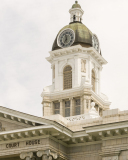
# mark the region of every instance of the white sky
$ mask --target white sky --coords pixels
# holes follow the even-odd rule
[[[0,106],[2,106],[28,113],[39,116],[42,116],[41,93],[45,86],[51,85],[51,67],[44,57],[48,57],[54,40],[57,34],[61,28],[68,24],[70,20],[70,16],[68,12],[75,0],[4,0],[0,0]],[[102,92],[107,95],[112,103],[111,108],[118,108],[121,110],[127,110],[128,106],[128,0],[79,0],[79,3],[84,11],[83,22],[93,33],[97,34],[100,41],[101,48],[103,57],[108,61],[107,65],[103,66],[101,84],[102,82],[101,88]]]

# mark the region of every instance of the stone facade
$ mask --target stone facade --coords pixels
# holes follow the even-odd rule
[[[103,65],[107,63],[105,59],[100,55],[98,38],[96,38],[98,43],[93,42],[96,46],[86,48],[78,44],[73,46],[56,50],[50,52],[50,56],[46,59],[51,63],[52,73],[52,85],[45,87],[41,95],[42,96],[43,112],[43,117],[38,117],[23,113],[0,106],[0,160],[128,160],[128,111],[120,111],[117,109],[110,110],[110,103],[105,95],[100,92],[100,75]],[[81,23],[83,13],[84,13],[77,1],[74,6],[70,11],[70,19],[72,24],[76,20]],[[63,83],[63,71],[66,65],[70,65],[70,84],[72,82],[71,88],[65,89]],[[65,81],[66,84],[68,80],[66,76]],[[88,30],[91,36],[93,34]],[[85,40],[89,40],[87,36]],[[81,8],[77,8],[78,5]],[[93,77],[93,83],[91,82]]]

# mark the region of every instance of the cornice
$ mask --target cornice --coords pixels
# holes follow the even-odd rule
[[[71,89],[67,90],[60,90],[62,91],[58,90],[60,91],[48,92],[42,92],[41,97],[45,96],[45,95],[53,97],[51,96],[57,96],[62,94],[66,94],[71,93],[69,94],[76,92],[80,92],[84,90],[85,89],[91,89],[91,85],[83,85],[81,86],[75,87]]]
[[[96,100],[99,100],[103,105],[110,106],[111,104],[111,102],[103,100],[100,96],[93,91],[91,89],[91,93],[94,98],[96,98]],[[108,107],[107,109],[109,109]],[[105,107],[105,109],[106,109],[106,108]]]
[[[64,95],[68,95],[67,97],[68,97],[69,99],[72,94],[74,95],[74,92],[77,92],[77,96],[78,96],[78,92],[79,92],[79,96],[85,95],[86,94],[91,96],[92,94],[92,97],[96,98],[96,100],[98,100],[102,105],[106,105],[107,106],[111,105],[111,102],[103,100],[99,95],[95,93],[91,90],[92,86],[90,85],[85,85],[84,83],[84,85],[74,88],[73,88],[69,90],[56,91],[52,92],[42,92],[41,97],[48,96],[46,97],[50,97],[51,100],[57,100],[56,98],[54,99],[54,97],[58,97],[57,96],[59,97],[64,94]],[[47,102],[50,102],[48,99]],[[108,108],[103,108],[106,109],[110,109]],[[85,90],[88,89],[88,91]],[[70,94],[70,96],[69,96],[69,92]],[[60,99],[62,98],[58,98]]]
[[[51,64],[53,60],[53,59],[59,57],[67,55],[70,55],[76,53],[89,54],[93,57],[102,65],[107,64],[107,61],[96,51],[93,47],[87,48],[83,47],[80,45],[75,45],[77,46],[73,46],[66,48],[60,49],[53,51],[48,52],[50,53],[50,56],[46,58]]]
[[[111,130],[120,129],[127,128],[128,126],[128,121],[125,121],[121,122],[115,122],[107,124],[103,124],[92,126],[87,127],[83,127],[86,131],[87,134],[92,133],[98,132]]]
[[[18,138],[18,141],[30,139],[45,138],[52,137],[63,144],[70,146],[75,146],[83,144],[83,145],[101,143],[103,139],[104,140],[110,139],[115,137],[116,138],[121,138],[126,136],[127,138],[128,134],[128,123],[127,121],[123,122],[107,124],[103,124],[95,126],[86,127],[82,127],[85,129],[83,131],[75,132],[74,132],[70,130],[66,127],[53,121],[51,125],[44,125],[27,128],[14,130],[10,131],[6,131],[0,132],[0,144],[17,141]]]

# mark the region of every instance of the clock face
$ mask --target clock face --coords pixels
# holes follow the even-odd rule
[[[65,29],[67,30],[62,31],[58,37],[58,44],[61,48],[65,48],[71,46],[74,42],[75,38],[75,34],[73,30],[69,29]]]
[[[92,40],[92,44],[93,46],[96,50],[98,53],[100,50],[99,41],[96,35],[94,34],[93,33]]]

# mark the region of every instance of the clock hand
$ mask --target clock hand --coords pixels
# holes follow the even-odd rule
[[[65,39],[64,44],[67,40],[67,36],[65,35],[66,38]]]

